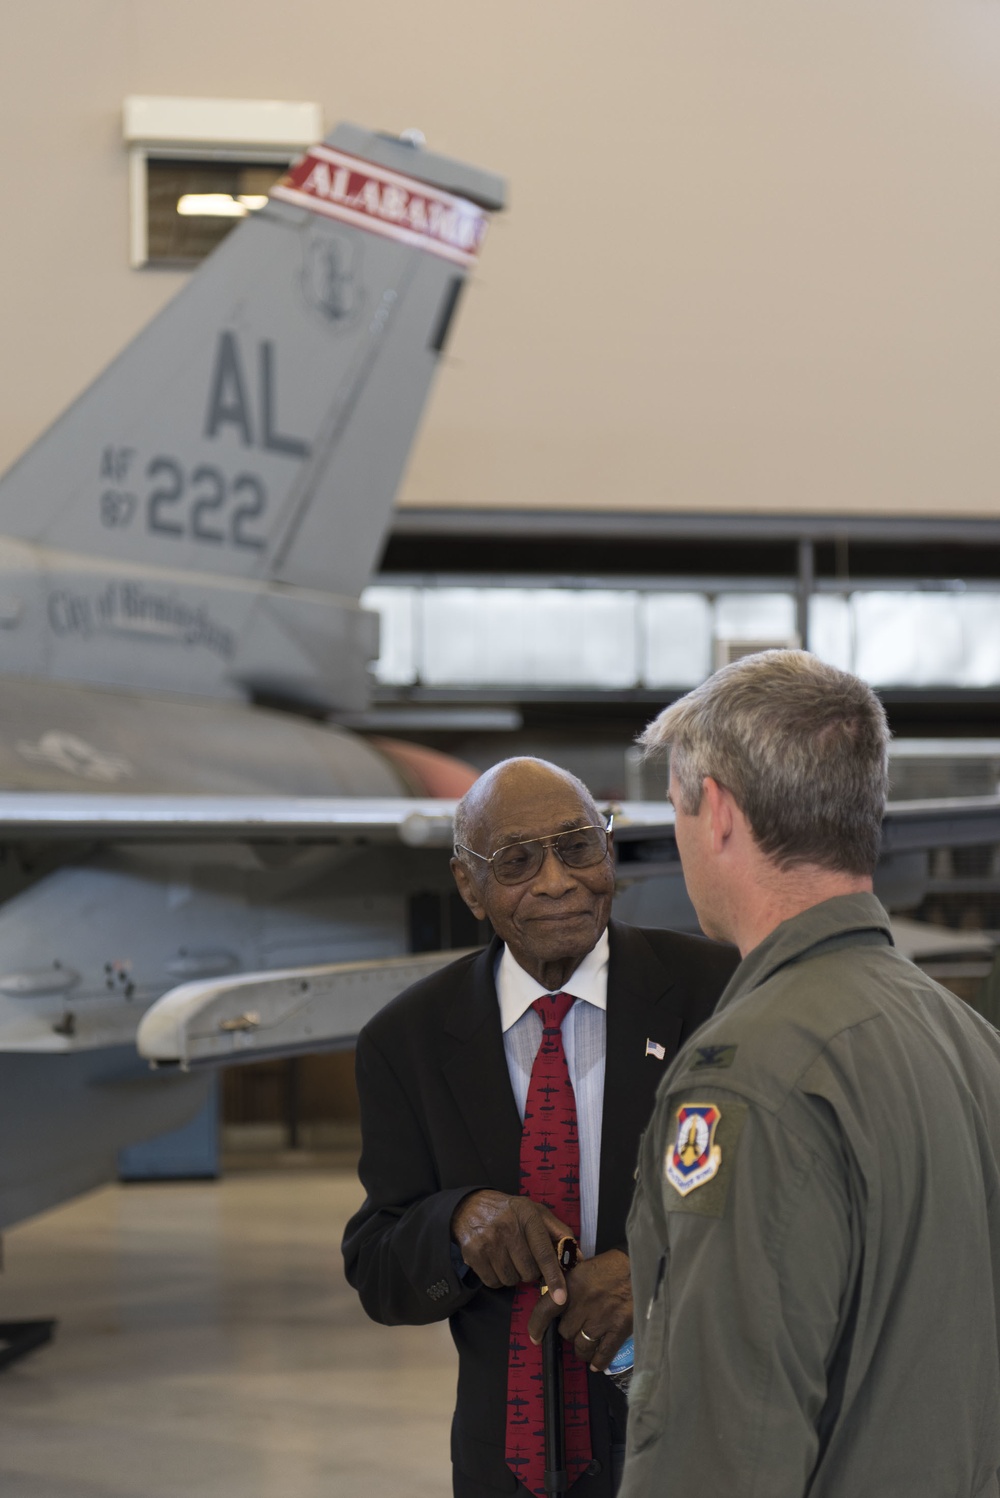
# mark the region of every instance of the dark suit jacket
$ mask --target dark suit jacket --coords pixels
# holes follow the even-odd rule
[[[359,1036],[356,1064],[364,1142],[359,1171],[368,1199],[347,1226],[343,1246],[347,1276],[371,1318],[385,1324],[423,1324],[449,1317],[459,1356],[458,1396],[452,1434],[452,1462],[489,1491],[514,1493],[519,1487],[504,1461],[507,1351],[512,1290],[488,1291],[470,1271],[462,1278],[450,1238],[450,1219],[461,1198],[484,1186],[517,1195],[522,1125],[510,1086],[493,973],[501,945],[496,940],[481,953],[466,957],[411,987],[372,1019]],[[652,1110],[656,1086],[677,1049],[709,1015],[738,960],[735,950],[701,938],[610,923],[605,1099],[601,1149],[597,1252],[626,1245],[625,1222],[632,1195],[638,1141]],[[625,1402],[606,1375],[590,1375],[592,1438],[598,1471],[583,1476],[573,1490],[585,1498],[610,1498],[609,1464],[610,1418],[624,1427]],[[647,1038],[664,1046],[664,1060],[645,1055]]]

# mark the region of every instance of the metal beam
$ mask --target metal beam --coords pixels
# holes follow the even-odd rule
[[[393,533],[400,536],[500,537],[539,536],[601,540],[738,539],[769,541],[815,541],[945,542],[972,545],[1000,545],[1000,519],[917,516],[739,514],[706,512],[688,513],[529,509],[429,508],[397,508],[393,521]]]

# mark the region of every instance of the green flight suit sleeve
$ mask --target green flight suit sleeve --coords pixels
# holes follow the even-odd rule
[[[690,1078],[682,1091],[661,1098],[642,1146],[637,1197],[630,1224],[636,1291],[636,1371],[630,1396],[629,1455],[621,1498],[686,1498],[707,1493],[716,1498],[803,1498],[819,1451],[818,1425],[827,1395],[827,1371],[847,1307],[851,1262],[850,1199],[827,1128],[793,1130],[776,1115],[720,1087],[691,1085]],[[685,1105],[718,1110],[714,1139],[720,1153],[717,1169],[703,1169],[704,1183],[673,1185],[666,1165],[678,1142],[678,1110]]]

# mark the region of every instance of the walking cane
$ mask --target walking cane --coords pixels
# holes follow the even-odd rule
[[[545,1460],[544,1485],[546,1494],[565,1494],[568,1490],[568,1476],[566,1466],[562,1352],[561,1339],[556,1323],[552,1321],[542,1336],[542,1376]]]
[[[566,1461],[562,1342],[556,1322],[552,1321],[544,1332],[541,1345],[545,1464],[544,1487],[546,1494],[565,1494],[569,1487]],[[559,1240],[556,1246],[560,1267],[565,1273],[577,1263],[578,1245],[572,1237],[564,1237]]]

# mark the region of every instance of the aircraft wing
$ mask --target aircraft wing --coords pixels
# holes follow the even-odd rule
[[[401,841],[409,846],[449,847],[456,801],[431,798],[130,794],[39,792],[0,792],[0,841],[197,842],[226,840],[334,842],[343,839]],[[885,813],[883,853],[892,853],[938,846],[957,847],[1000,843],[1000,796],[892,802]],[[673,840],[674,810],[665,802],[614,802],[616,843],[633,845]]]
[[[935,847],[961,847],[1000,843],[1000,796],[975,797],[889,802],[883,824],[883,854]],[[614,826],[616,842],[642,843],[651,839],[673,838],[673,808],[663,803],[620,803]]]
[[[156,1064],[180,1064],[183,1068],[256,1061],[273,1057],[342,1047],[351,1044],[366,1021],[406,987],[464,955],[462,951],[450,950],[402,957],[261,972],[184,984],[167,993],[147,1010],[138,1027],[137,1043],[140,1054]]]
[[[876,876],[876,892],[890,910],[918,905],[922,897],[929,873],[928,853],[935,848],[955,849],[1000,844],[1000,796],[890,802],[885,813],[880,861]],[[675,841],[673,808],[663,802],[625,803],[617,807],[614,826],[619,890],[653,881],[670,881],[677,887],[664,908],[665,892],[661,890],[659,914],[641,901],[621,910],[623,919],[656,924],[665,908],[670,912],[664,919],[685,929],[694,916],[683,890],[680,865]]]
[[[952,847],[984,845],[1000,841],[1000,796],[975,797],[889,802],[883,824],[883,854],[940,846]],[[619,805],[615,821],[615,842],[639,843],[654,838],[673,837],[674,814],[670,805],[658,802],[626,802]]]
[[[308,841],[333,842],[344,839],[399,840],[410,846],[450,846],[455,801],[388,797],[285,797],[250,795],[131,795],[16,792],[0,794],[0,841],[73,841],[96,842]]]
[[[426,954],[207,978],[178,986],[153,1003],[139,1023],[139,1052],[154,1063],[195,1067],[349,1045],[368,1018],[405,987],[456,958],[454,950]],[[41,839],[95,842],[194,842],[224,840],[331,843],[372,840],[443,849],[450,845],[454,802],[437,799],[84,795],[20,793],[0,796],[0,841]],[[886,813],[882,873],[933,848],[1000,844],[1000,797],[892,803]],[[615,828],[621,887],[658,880],[679,884],[680,870],[674,843],[673,809],[664,802],[617,804]],[[44,1043],[73,1048],[73,1037],[53,1037],[48,1026]]]

